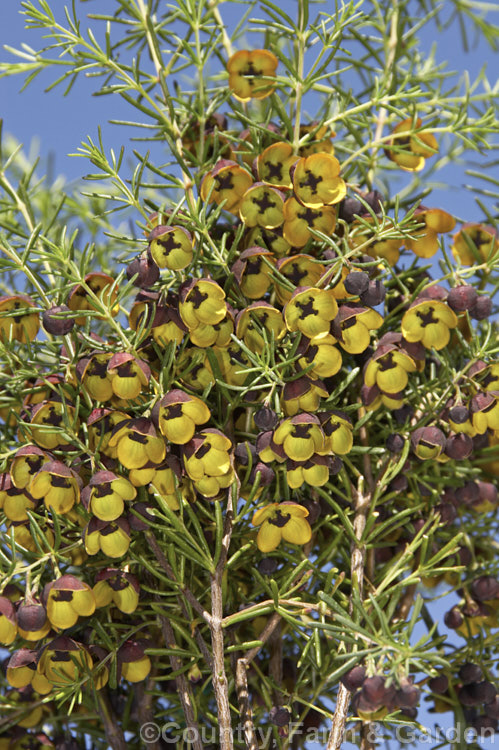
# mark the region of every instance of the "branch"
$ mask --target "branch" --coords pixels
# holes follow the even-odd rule
[[[247,750],[258,750],[258,745],[253,722],[252,717],[251,705],[249,699],[248,691],[247,674],[248,663],[246,658],[241,658],[237,660],[236,669],[236,689],[238,697],[240,716],[242,722]]]

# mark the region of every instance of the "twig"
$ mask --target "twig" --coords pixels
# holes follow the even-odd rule
[[[189,685],[184,674],[183,673],[176,675],[175,680],[186,722],[188,728],[192,737],[192,744],[195,750],[203,750],[203,744],[201,740],[201,736],[194,712]],[[160,619],[163,636],[166,646],[170,649],[177,649],[177,646],[173,629],[169,620],[160,614]],[[173,653],[169,656],[172,671],[177,672],[183,667],[181,659]]]
[[[236,669],[236,687],[239,705],[240,716],[243,727],[245,741],[247,750],[258,750],[258,745],[253,722],[252,717],[251,705],[249,699],[248,691],[247,674],[248,663],[246,658],[241,658],[237,660]]]
[[[248,651],[244,658],[247,664],[251,662],[259,652],[265,642],[270,638],[273,633],[275,629],[279,624],[282,619],[280,613],[274,613],[270,619],[265,626],[262,632],[259,637],[259,640],[262,641],[262,645],[256,646],[252,649]]]
[[[222,578],[227,559],[232,531],[233,511],[233,492],[229,491],[228,496],[227,507],[220,556],[215,569],[211,576],[211,590],[212,612],[209,624],[210,628],[213,654],[213,684],[217,706],[218,718],[220,735],[219,740],[221,750],[233,750],[233,742],[231,718],[229,699],[228,682],[225,670],[223,620],[223,609]]]
[[[127,743],[125,740],[123,732],[112,709],[106,692],[102,690],[98,692],[98,710],[104,727],[107,743],[112,750],[127,750]]]
[[[275,685],[273,692],[274,705],[278,707],[282,707],[282,682],[283,678],[282,655],[282,631],[281,622],[278,622],[269,638],[270,654],[269,669],[270,675]]]
[[[135,700],[140,727],[143,727],[154,724],[154,715],[152,709],[152,693],[147,691],[146,687],[152,682],[150,678],[144,683],[137,683],[136,688]],[[157,739],[149,741],[146,736],[140,736],[147,750],[160,750],[160,744]]]

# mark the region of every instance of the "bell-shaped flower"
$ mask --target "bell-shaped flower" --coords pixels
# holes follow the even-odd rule
[[[298,361],[299,366],[304,370],[307,370],[308,377],[325,378],[332,377],[341,369],[342,361],[342,356],[340,350],[334,346],[336,340],[331,334],[316,340],[311,340],[307,338],[303,337],[298,349],[298,353],[303,354]]]
[[[29,487],[30,482],[34,476],[41,468],[43,464],[49,462],[49,454],[34,445],[23,445],[15,454],[10,466],[9,471],[13,485],[21,489]]]
[[[0,477],[0,508],[10,521],[28,521],[27,511],[33,511],[39,502],[31,495],[27,489],[18,488],[13,485],[9,474],[2,474]]]
[[[472,399],[471,404],[472,423],[478,434],[484,434],[489,429],[497,433],[499,430],[499,391],[489,391],[484,393],[482,392],[477,393]]]
[[[95,598],[90,586],[71,574],[66,574],[44,587],[42,600],[45,604],[48,618],[53,626],[60,629],[66,629],[75,625],[79,618],[92,615],[95,610]]]
[[[268,347],[283,338],[286,332],[282,312],[264,301],[255,301],[239,313],[236,320],[236,336],[244,341],[246,345],[252,352],[261,353]]]
[[[151,370],[148,364],[142,360],[127,352],[117,352],[110,359],[107,364],[107,376],[110,381],[113,394],[117,397],[126,401],[130,401],[135,399],[147,388],[151,375]]]
[[[284,316],[287,328],[290,332],[299,331],[309,338],[317,341],[329,334],[331,322],[336,316],[338,312],[338,306],[332,290],[321,289],[299,286],[284,307]]]
[[[131,308],[129,316],[129,324],[131,329],[137,332],[142,332],[143,336],[141,340],[150,332],[155,342],[159,345],[164,347],[173,342],[180,344],[188,330],[180,317],[178,310],[178,299],[177,295],[170,294],[160,300],[158,292],[142,291],[137,297]]]
[[[277,263],[277,269],[280,275],[284,277],[289,283],[286,287],[281,280],[276,278],[275,285],[277,298],[280,303],[284,305],[291,297],[293,293],[293,287],[314,287],[324,275],[326,270],[324,265],[312,256],[305,254],[300,254],[280,259]]]
[[[94,516],[85,528],[83,534],[85,550],[90,555],[95,555],[101,550],[105,556],[112,558],[118,558],[123,556],[128,550],[131,539],[130,524],[122,517],[109,522],[103,521]]]
[[[334,207],[330,206],[323,206],[319,208],[312,208],[305,206],[292,196],[286,200],[283,207],[284,221],[282,232],[285,240],[293,247],[301,248],[305,246],[314,236],[310,230],[314,230],[319,231],[328,236],[334,231],[336,224],[336,213]]]
[[[180,290],[179,311],[182,320],[191,332],[201,324],[212,325],[219,323],[226,317],[227,309],[224,290],[214,281],[204,278],[202,279],[194,279],[182,285]]]
[[[72,686],[90,673],[93,666],[93,661],[88,650],[83,645],[65,635],[60,635],[44,646],[37,665],[37,671],[53,685],[57,687]]]
[[[45,463],[31,481],[29,488],[32,497],[38,500],[43,499],[46,508],[58,514],[67,514],[79,501],[81,488],[83,483],[77,473],[60,461],[51,461]]]
[[[41,602],[27,597],[25,601],[20,603],[17,610],[17,615],[18,631],[22,638],[29,641],[38,641],[45,637],[50,630],[52,625],[47,615],[47,611]]]
[[[272,253],[259,246],[252,246],[243,251],[231,269],[242,292],[247,298],[260,300],[267,292],[272,285],[272,269],[275,263]]]
[[[220,490],[229,487],[234,478],[234,473],[232,455],[232,441],[219,430],[208,428],[195,435],[183,448],[183,461],[187,475],[192,480],[197,491],[205,497],[214,497],[219,494]]]
[[[286,464],[286,477],[288,485],[292,489],[299,489],[304,483],[313,487],[318,487],[322,486],[328,482],[330,474],[329,467],[329,457],[315,454],[309,460],[302,462],[297,462],[288,460]]]
[[[44,675],[37,671],[37,665],[39,658],[39,651],[25,648],[21,648],[14,652],[7,663],[6,675],[8,683],[13,687],[19,689],[24,688],[30,685],[35,691],[41,695],[47,695],[52,691],[53,687],[52,683],[47,680]]]
[[[0,596],[0,644],[7,646],[11,644],[15,639],[17,635],[17,624],[16,611],[13,603],[6,596]]]
[[[354,354],[358,354],[364,352],[368,347],[370,343],[370,331],[379,328],[383,322],[382,316],[376,310],[366,307],[361,307],[349,304],[340,306],[338,314],[333,323],[332,331],[333,335],[337,338],[342,348],[349,353]]]
[[[282,392],[281,403],[284,412],[286,416],[293,416],[300,412],[315,412],[319,407],[321,398],[327,398],[329,393],[324,383],[318,380],[312,380],[307,376],[303,376],[285,384]]]
[[[339,203],[346,196],[346,186],[344,181],[340,176],[340,165],[338,160],[330,154],[320,152],[299,159],[293,167],[293,189],[295,197],[305,206],[314,209]]]
[[[293,148],[291,144],[280,141],[270,145],[259,154],[256,161],[256,165],[258,177],[263,183],[282,189],[290,189],[292,186],[292,179],[290,173],[291,166],[299,159],[293,152]]]
[[[75,312],[90,311],[98,311],[101,306],[105,308],[111,316],[115,317],[119,311],[119,305],[117,301],[118,294],[115,279],[101,272],[91,272],[85,276],[84,282],[73,287],[69,295],[67,302],[69,309]],[[76,325],[84,325],[87,318],[84,314],[75,318]],[[100,320],[106,318],[106,314],[98,314],[91,316]]]
[[[219,370],[224,382],[233,385],[240,386],[244,384],[253,373],[251,372],[252,364],[241,347],[234,343],[225,348],[218,348],[216,347],[212,350],[216,358]],[[209,362],[210,371],[212,368]]]
[[[130,481],[124,477],[117,475],[110,471],[102,470],[93,475],[88,486],[82,491],[82,500],[90,513],[104,521],[112,521],[118,518],[123,514],[125,507],[125,501],[131,501],[136,497],[137,491]]]
[[[418,298],[404,314],[401,323],[402,334],[408,342],[421,342],[428,349],[434,348],[438,351],[448,345],[450,338],[450,330],[456,327],[458,323],[457,317],[451,308],[443,300],[435,299]]]
[[[241,50],[233,54],[227,62],[227,68],[229,75],[229,88],[236,99],[242,102],[246,102],[253,98],[260,99],[268,97],[274,89],[275,84],[267,79],[275,77],[278,63],[277,57],[270,50],[260,49],[253,50]]]
[[[326,448],[328,452],[338,455],[345,455],[350,452],[353,445],[353,428],[350,419],[344,412],[337,410],[332,410],[327,412],[322,412],[318,414],[324,434],[326,438]]]
[[[107,606],[112,603],[123,613],[129,614],[135,611],[138,605],[139,600],[140,588],[138,580],[133,574],[114,568],[106,568],[98,572],[93,590],[96,601],[96,607],[98,608]]]
[[[166,447],[163,437],[157,433],[152,420],[144,417],[129,418],[120,423],[114,428],[113,433],[109,441],[109,448],[116,447],[117,458],[126,469],[135,469],[144,467],[150,462],[158,464],[164,460],[166,453]]]
[[[273,503],[265,506],[256,511],[252,520],[252,526],[260,526],[257,537],[257,545],[260,551],[266,553],[273,551],[278,547],[282,540],[293,544],[302,545],[310,541],[313,532],[307,519],[309,512],[305,507],[293,502],[285,501],[281,503]]]
[[[193,247],[194,243],[191,235],[187,230],[180,226],[159,225],[153,229],[148,238],[150,255],[158,267],[176,271],[184,269],[192,262],[193,256]]]
[[[30,424],[26,429],[33,441],[42,449],[50,450],[71,444],[71,438],[64,435],[64,430],[77,432],[79,423],[74,406],[66,402],[51,400],[36,404],[30,414]]]
[[[323,455],[327,452],[325,435],[320,424],[319,418],[312,414],[303,413],[283,420],[274,432],[273,441],[282,448],[287,457],[294,461],[306,461],[316,453]]]
[[[408,373],[416,371],[416,365],[413,359],[405,352],[390,344],[385,344],[378,347],[367,363],[364,370],[364,383],[368,386],[377,385],[383,391],[387,393],[399,393],[405,388],[408,382]]]
[[[463,224],[460,231],[456,233],[453,237],[452,251],[455,258],[460,261],[462,265],[469,266],[485,263],[489,264],[499,251],[499,242],[496,229],[489,225],[471,222]]]
[[[165,394],[158,406],[153,409],[153,416],[157,420],[159,428],[163,436],[172,443],[184,445],[191,440],[198,426],[207,422],[211,415],[208,406],[199,398],[186,393],[179,389],[175,389]]]
[[[39,314],[36,310],[35,304],[28,296],[19,294],[13,295],[0,296],[0,339],[3,343],[14,340],[24,343],[31,342],[37,335],[39,328]]]
[[[429,258],[436,254],[439,249],[439,243],[438,234],[450,232],[454,229],[456,222],[454,218],[444,210],[435,208],[431,209],[419,206],[414,213],[414,219],[419,223],[424,225],[421,229],[417,229],[413,231],[409,230],[411,237],[404,237],[404,244],[406,248],[413,251],[418,257]]]
[[[317,153],[334,154],[334,147],[332,139],[337,135],[331,128],[319,121],[314,121],[307,124],[301,125],[299,130],[300,142],[299,153],[300,157],[306,157]]]
[[[211,203],[222,205],[225,210],[233,214],[238,215],[242,200],[244,195],[254,182],[253,178],[249,172],[234,161],[223,159],[218,162],[215,166],[204,178],[201,184],[200,193],[202,200]]]
[[[409,117],[398,124],[392,131],[393,136],[388,147],[385,152],[389,159],[395,162],[406,171],[421,171],[425,164],[425,159],[432,156],[438,152],[438,144],[433,134],[424,129],[421,119]]]
[[[239,209],[239,215],[241,220],[246,226],[250,228],[258,226],[267,229],[274,229],[281,226],[284,221],[283,207],[284,205],[285,195],[276,188],[267,185],[262,182],[256,182],[243,194]]]
[[[132,683],[143,681],[149,675],[152,666],[149,658],[145,653],[143,644],[136,640],[129,639],[119,649],[117,653],[118,675]]]
[[[439,428],[432,426],[428,426],[415,429],[411,436],[411,446],[416,456],[422,460],[433,459],[438,458],[444,451],[446,443],[446,438],[444,434]]]
[[[89,447],[93,452],[104,455],[110,458],[117,458],[117,453],[116,446],[110,447],[108,442],[112,436],[115,427],[129,418],[127,413],[102,407],[92,410],[87,420]]]

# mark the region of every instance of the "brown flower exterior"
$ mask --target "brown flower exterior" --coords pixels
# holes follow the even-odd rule
[[[22,521],[29,521],[27,511],[33,511],[36,507],[38,502],[29,492],[26,488],[18,488],[13,485],[9,474],[2,474],[0,477],[0,508],[8,519],[15,522]]]
[[[98,554],[100,550],[106,557],[115,558],[122,557],[128,550],[130,544],[131,538],[130,526],[126,519],[121,517],[113,521],[107,522],[94,517],[86,527],[83,534],[85,549],[89,555],[93,555]]]
[[[299,489],[304,483],[314,487],[318,487],[322,486],[328,482],[330,474],[329,467],[330,457],[315,454],[307,461],[301,462],[297,462],[289,460],[286,463],[286,477],[288,484],[291,489]]]
[[[187,230],[180,226],[173,226],[161,225],[154,228],[148,238],[150,255],[158,267],[162,269],[166,268],[170,270],[177,271],[184,269],[192,262],[194,241],[191,235]]]
[[[390,146],[386,151],[388,158],[397,163],[400,167],[406,171],[421,171],[424,167],[426,158],[430,157],[438,152],[438,144],[434,135],[423,128],[421,118],[414,119],[411,117],[405,119],[396,126],[392,132],[394,136],[390,142]]]
[[[37,666],[37,670],[48,682],[57,687],[72,685],[84,678],[85,674],[89,674],[93,666],[93,661],[88,650],[83,645],[64,635],[60,635],[45,646],[42,651]]]
[[[144,647],[139,641],[131,640],[127,640],[120,648],[117,653],[118,671],[118,675],[131,682],[141,682],[147,677],[151,670],[152,665],[149,657],[145,654]]]
[[[188,329],[181,320],[178,310],[178,296],[170,293],[160,302],[158,293],[145,291],[138,294],[130,311],[129,318],[130,328],[135,331],[141,331],[144,338],[150,332],[155,342],[163,348],[172,342],[180,345]]]
[[[24,343],[32,342],[38,332],[40,323],[39,318],[39,313],[36,311],[34,302],[26,295],[17,294],[0,297],[0,340],[4,343],[10,340],[14,340]]]
[[[110,471],[102,470],[93,475],[88,486],[82,491],[82,500],[89,511],[99,519],[105,521],[114,521],[122,515],[125,509],[125,502],[135,499],[138,490],[124,477],[117,475]]]
[[[41,602],[27,598],[26,601],[20,603],[18,607],[17,614],[18,631],[22,638],[29,641],[38,641],[45,637],[52,627],[45,608]]]
[[[200,195],[203,201],[210,203],[215,203],[219,206],[223,204],[223,209],[233,214],[238,215],[244,194],[250,188],[253,183],[253,179],[250,173],[236,162],[229,160],[220,160],[215,166],[204,178],[201,184],[200,191]]]
[[[229,86],[235,98],[242,102],[246,102],[253,98],[261,99],[268,97],[274,89],[275,85],[269,78],[275,78],[278,60],[272,52],[262,49],[242,50],[237,52],[230,57],[227,64],[227,68],[229,75]]]
[[[341,369],[342,361],[342,355],[338,348],[334,346],[338,341],[330,334],[315,340],[311,340],[303,337],[297,352],[304,355],[298,361],[299,366],[304,370],[308,370],[307,374],[311,377],[322,378],[332,377]]]
[[[293,189],[295,197],[305,206],[314,209],[319,209],[324,206],[329,206],[340,202],[346,196],[346,186],[344,181],[340,176],[340,164],[336,157],[326,153],[316,153],[306,157],[300,158],[293,167]]]
[[[456,222],[454,218],[447,212],[437,208],[429,209],[421,206],[414,212],[414,219],[419,223],[425,224],[422,228],[410,232],[411,238],[407,237],[403,240],[406,248],[413,251],[418,257],[429,258],[436,254],[439,248],[439,243],[438,234],[450,232],[454,229]]]
[[[376,385],[383,391],[387,393],[399,393],[405,388],[408,382],[408,373],[413,372],[417,369],[414,361],[407,353],[400,350],[392,344],[385,344],[378,347],[366,365],[364,371],[364,382],[368,387]]]
[[[30,435],[32,440],[42,449],[52,450],[71,443],[71,437],[65,437],[63,433],[66,426],[71,430],[77,431],[79,426],[79,421],[76,416],[75,407],[67,402],[55,401],[44,401],[36,404],[31,413],[30,425],[26,428]]]
[[[29,685],[40,695],[46,695],[52,691],[53,685],[37,669],[37,663],[39,659],[39,651],[22,648],[13,653],[7,664],[7,680],[10,685],[15,688],[23,688]]]
[[[282,394],[281,403],[286,416],[293,416],[300,412],[315,412],[319,407],[321,398],[327,398],[329,393],[324,383],[318,380],[312,380],[306,375],[285,384]]]
[[[454,257],[466,266],[471,266],[484,263],[491,263],[493,259],[499,251],[499,242],[496,229],[488,225],[477,223],[464,223],[460,231],[453,236],[453,241],[452,250]]]
[[[312,414],[302,413],[282,421],[273,434],[273,441],[277,446],[281,446],[286,456],[294,461],[300,462],[309,460],[316,453],[323,455],[327,454],[326,438],[318,417]]]
[[[234,474],[232,454],[232,441],[219,430],[208,428],[193,436],[195,437],[184,446],[183,453],[183,458],[185,469],[194,486],[199,493],[208,498],[215,497],[224,489],[230,486],[234,479]]]
[[[23,445],[15,454],[11,464],[9,471],[13,485],[21,489],[28,487],[33,477],[49,459],[49,454],[34,445]]]
[[[191,333],[201,325],[213,326],[221,322],[227,315],[227,306],[223,289],[214,281],[210,279],[202,278],[192,280],[182,285],[180,290],[179,311],[182,321]]]
[[[273,503],[257,510],[252,518],[252,526],[260,526],[257,538],[257,546],[261,552],[267,553],[276,549],[283,540],[293,544],[303,545],[310,541],[312,534],[311,526],[306,519],[310,512],[304,507],[292,502],[285,501],[281,503]]]
[[[6,596],[0,596],[0,644],[8,646],[14,641],[17,635],[17,624],[16,611],[13,603]]]

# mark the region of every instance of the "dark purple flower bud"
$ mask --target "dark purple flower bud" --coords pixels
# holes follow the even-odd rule
[[[351,197],[347,197],[340,203],[338,217],[348,223],[354,222],[355,215],[359,216],[366,212],[359,200]]]
[[[258,564],[258,568],[259,572],[263,575],[272,575],[276,571],[278,567],[278,563],[277,559],[269,557],[261,559]]]
[[[260,430],[265,431],[272,430],[277,425],[278,421],[278,417],[276,413],[268,406],[264,406],[254,413],[254,421],[256,425]]]
[[[456,424],[462,424],[468,421],[470,417],[469,410],[463,405],[453,407],[449,410],[448,415],[449,419]]]
[[[474,599],[480,602],[495,599],[499,597],[499,581],[492,576],[487,576],[483,575],[473,581],[470,587],[470,591]]]
[[[271,723],[279,727],[285,726],[289,724],[291,716],[289,712],[286,708],[282,707],[276,707],[274,706],[269,713],[269,719]]]
[[[66,335],[74,328],[75,322],[74,315],[68,306],[64,304],[52,307],[49,310],[45,310],[42,316],[42,323],[44,328],[49,334],[56,335]],[[68,318],[67,313],[74,316]]]
[[[474,305],[469,311],[470,316],[474,319],[479,321],[487,318],[491,315],[492,309],[492,301],[489,297],[485,296],[480,296],[477,300]]]
[[[442,674],[430,679],[428,685],[431,691],[436,694],[440,695],[445,694],[448,689],[449,685],[449,681],[446,675]]]
[[[132,280],[135,275],[136,277],[133,282],[135,286],[146,289],[154,284],[159,279],[160,273],[159,268],[154,261],[148,252],[145,252],[133,260],[126,268],[126,273],[128,280]]]
[[[341,681],[347,690],[352,691],[362,687],[363,683],[366,678],[366,670],[364,666],[358,665],[351,669],[341,677]]]
[[[365,679],[362,685],[361,694],[364,699],[375,704],[382,705],[385,694],[385,679],[381,676],[377,675]]]
[[[400,453],[404,447],[405,441],[403,437],[398,433],[391,433],[386,440],[386,448],[392,453]]]
[[[386,289],[380,280],[368,281],[370,282],[366,291],[360,294],[360,300],[365,306],[374,307],[380,304],[384,301],[386,294]]]
[[[468,684],[480,681],[483,676],[483,672],[480,666],[471,662],[467,662],[460,667],[458,674],[460,679],[464,684]]]
[[[479,499],[480,495],[479,487],[477,483],[473,481],[468,481],[464,486],[456,489],[455,494],[456,499],[459,504],[470,504],[475,502]]]
[[[499,719],[499,697],[497,694],[493,700],[485,705],[485,714],[489,717],[495,719]]]
[[[460,627],[464,622],[464,618],[457,605],[444,614],[444,622],[447,627],[451,629],[456,629]]]
[[[344,287],[349,294],[358,296],[367,291],[369,284],[369,277],[367,273],[360,271],[354,271],[347,275],[344,281]]]
[[[473,307],[477,300],[478,294],[475,288],[469,285],[464,285],[453,288],[449,293],[447,299],[448,305],[456,312],[462,312],[468,310]]]
[[[455,460],[463,460],[469,457],[473,451],[473,441],[471,437],[463,433],[460,433],[449,436],[446,441],[445,452],[446,455]]]

